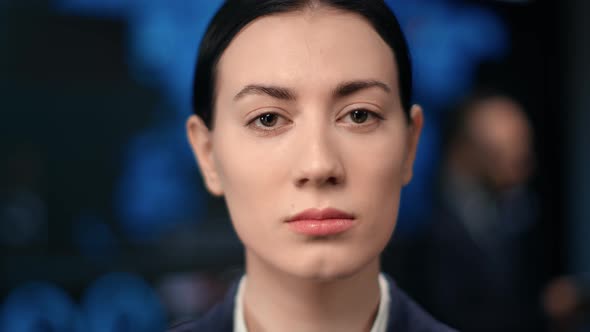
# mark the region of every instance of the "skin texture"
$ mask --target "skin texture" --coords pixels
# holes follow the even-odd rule
[[[213,130],[208,130],[198,117],[192,115],[187,124],[189,138],[209,191],[225,197],[233,225],[246,250],[246,268],[248,279],[245,291],[246,322],[250,331],[268,330],[295,331],[368,331],[374,318],[379,300],[377,277],[379,270],[379,256],[389,240],[395,227],[401,188],[409,182],[422,122],[422,111],[415,105],[411,111],[411,124],[407,121],[401,107],[394,54],[363,17],[330,8],[317,8],[259,18],[248,25],[237,35],[221,57],[218,67]],[[310,237],[295,233],[286,226],[286,220],[304,209],[331,207],[355,216],[354,227],[343,233],[325,237]],[[334,96],[334,90],[346,83],[359,80],[384,84],[360,89],[342,96]],[[280,87],[279,99],[260,89],[243,89],[252,85]],[[369,111],[366,121],[359,123],[352,121],[351,112],[359,109]],[[266,113],[274,113],[272,127],[266,127],[259,117]]]

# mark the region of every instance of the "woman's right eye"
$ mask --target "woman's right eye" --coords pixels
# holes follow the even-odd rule
[[[276,130],[286,125],[290,122],[283,116],[273,112],[267,112],[258,115],[248,122],[248,126],[260,131],[271,131]]]

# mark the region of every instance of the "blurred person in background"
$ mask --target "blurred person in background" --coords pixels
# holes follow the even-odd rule
[[[544,290],[543,295],[543,307],[546,314],[551,320],[550,332],[585,332],[590,331],[590,274],[579,274],[575,275],[561,276],[551,281]]]
[[[465,331],[539,331],[539,317],[540,249],[536,227],[538,212],[535,194],[526,186],[534,170],[533,131],[522,106],[509,96],[493,91],[475,93],[464,102],[450,120],[446,137],[446,153],[440,175],[436,210],[426,235],[423,270],[418,275],[425,278],[422,283],[425,306],[447,323]]]

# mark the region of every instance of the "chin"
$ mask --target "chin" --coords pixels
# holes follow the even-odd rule
[[[279,269],[291,275],[304,279],[322,281],[327,281],[345,279],[352,277],[365,269],[373,262],[378,259],[378,252],[373,255],[358,255],[358,251],[354,253],[343,252],[337,253],[332,252],[328,254],[324,252],[310,253],[306,253],[306,255],[302,255],[296,260],[293,259],[279,262]]]

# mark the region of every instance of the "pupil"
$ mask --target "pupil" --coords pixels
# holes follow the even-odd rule
[[[270,127],[277,123],[277,118],[276,114],[267,113],[267,114],[262,115],[260,118],[261,123],[265,126]]]
[[[355,123],[362,123],[366,121],[368,117],[368,112],[363,110],[356,110],[351,113],[352,119]]]

